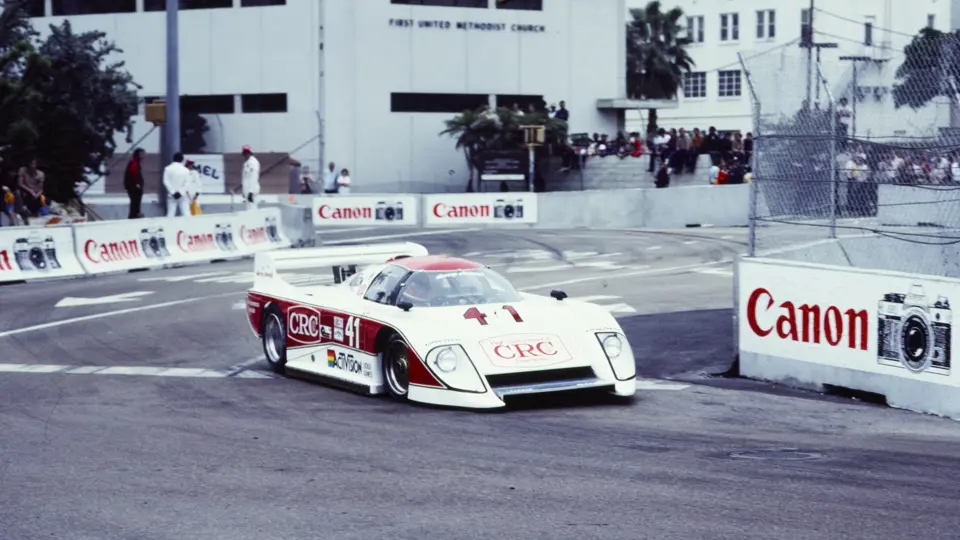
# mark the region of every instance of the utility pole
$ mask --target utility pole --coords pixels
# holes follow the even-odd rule
[[[807,47],[807,70],[806,93],[806,104],[808,109],[812,108],[811,96],[812,84],[812,78],[814,27],[814,0],[810,0],[809,7],[809,12],[807,30],[807,35],[801,37],[801,46]]]
[[[839,60],[844,61],[853,61],[853,90],[851,94],[852,101],[851,105],[852,109],[851,128],[850,138],[856,138],[856,131],[857,105],[859,92],[858,77],[858,68],[859,62],[868,62],[872,60],[872,58],[865,56],[840,56]]]
[[[174,153],[180,151],[180,129],[179,52],[179,37],[178,24],[179,0],[167,0],[166,5],[166,117],[164,138],[166,145],[165,151],[162,155],[162,165],[169,163]]]
[[[838,43],[814,43],[812,44],[816,49],[816,65],[820,67],[821,57],[821,48],[836,48],[839,46]],[[821,85],[818,77],[816,84],[816,92],[815,103],[818,104],[820,103],[820,97]]]

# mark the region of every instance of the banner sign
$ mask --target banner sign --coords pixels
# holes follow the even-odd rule
[[[418,197],[409,195],[391,195],[378,196],[319,196],[313,198],[313,222],[316,227],[363,225],[397,226],[404,225],[417,225],[419,213]]]
[[[428,195],[424,196],[426,210],[424,225],[492,224],[535,224],[538,220],[537,194],[505,192],[505,193],[443,194]]]
[[[201,181],[201,193],[221,194],[226,192],[226,190],[224,158],[222,154],[193,154],[189,155],[185,155],[185,160],[191,160],[194,162],[193,169],[199,173]]]
[[[529,168],[529,153],[524,151],[488,151],[480,154],[479,159],[480,177],[480,181],[526,181]]]
[[[73,238],[73,231],[71,227],[40,226],[42,227],[10,227],[0,228],[0,282],[7,282],[36,279],[70,277],[84,274],[84,270],[76,259]]]

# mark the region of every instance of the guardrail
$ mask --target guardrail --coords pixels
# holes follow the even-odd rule
[[[281,212],[278,207],[240,212],[187,217],[88,222],[49,226],[0,228],[0,283],[104,274],[248,257],[258,252],[291,246],[291,242],[281,225]]]

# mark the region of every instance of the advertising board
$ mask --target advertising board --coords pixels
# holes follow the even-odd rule
[[[84,270],[76,259],[72,228],[68,226],[41,226],[37,227],[10,227],[0,228],[0,282],[5,282],[37,279],[70,277],[84,274]]]
[[[199,173],[201,181],[201,193],[212,194],[220,194],[226,192],[225,171],[224,158],[222,154],[192,154],[184,156],[186,160],[191,160],[194,162],[193,169]]]
[[[536,194],[517,192],[496,193],[438,194],[424,196],[425,213],[424,218],[424,225],[449,225],[494,224],[500,225],[515,224],[535,224],[538,220],[538,200]]]
[[[407,225],[417,225],[419,213],[418,197],[411,195],[396,195],[391,194],[379,196],[330,196],[313,198],[313,223],[317,227],[361,225],[396,226]]]

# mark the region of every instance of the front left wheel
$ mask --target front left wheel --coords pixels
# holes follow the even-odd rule
[[[281,310],[275,306],[271,306],[264,315],[261,333],[264,353],[268,364],[274,372],[283,373],[286,365],[286,352],[287,334],[283,315]]]
[[[385,384],[390,396],[397,401],[404,401],[408,400],[410,365],[410,358],[409,349],[403,338],[395,333],[388,341],[382,355],[382,367]]]

